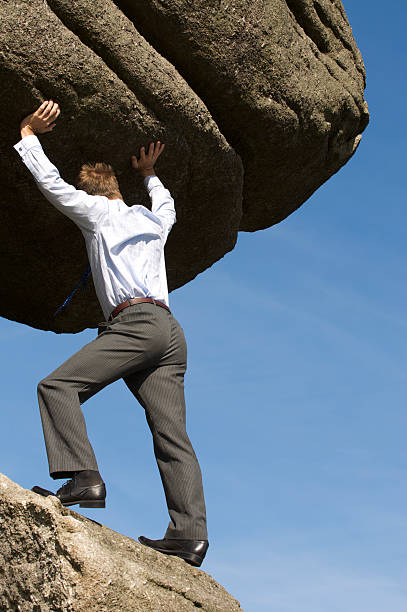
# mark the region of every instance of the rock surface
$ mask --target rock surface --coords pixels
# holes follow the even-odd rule
[[[79,280],[88,262],[83,240],[76,227],[44,201],[11,146],[18,140],[18,121],[46,98],[57,99],[64,111],[54,132],[41,138],[45,149],[65,179],[73,183],[82,162],[107,160],[117,169],[121,190],[128,205],[147,202],[143,187],[129,166],[130,155],[152,139],[160,139],[168,145],[156,170],[175,197],[178,221],[170,235],[166,255],[170,290],[185,284],[233,248],[239,230],[253,231],[277,223],[297,208],[353,155],[369,118],[364,100],[364,67],[340,0],[154,0],[101,0],[95,3],[90,0],[5,0],[0,3],[0,58],[2,130],[0,169],[1,216],[2,294],[0,315],[40,328],[73,332],[96,325],[103,318],[91,282],[56,319],[52,314]]]
[[[115,0],[159,52],[171,61],[208,107],[224,135],[242,158],[245,173],[243,211],[240,229],[252,231],[267,227],[283,219],[302,204],[324,181],[341,167],[355,151],[368,120],[367,107],[363,98],[365,73],[362,59],[354,41],[342,4],[339,0],[189,0],[146,0],[142,3],[131,0]]]
[[[63,507],[56,497],[44,498],[22,488],[0,473],[0,610],[24,612],[186,612],[199,609],[209,612],[231,612],[241,610],[239,603],[207,574],[177,558],[163,555]]]

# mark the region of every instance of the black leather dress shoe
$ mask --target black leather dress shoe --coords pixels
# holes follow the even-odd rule
[[[203,561],[209,546],[208,540],[178,539],[170,539],[166,538],[158,540],[152,540],[140,535],[138,539],[141,544],[152,548],[162,553],[180,557],[188,563],[196,567],[199,567]]]
[[[105,508],[106,488],[103,482],[99,484],[90,486],[89,485],[83,486],[79,485],[75,476],[66,483],[57,491],[56,495],[64,506],[70,506],[78,504],[80,507],[87,508]]]
[[[55,496],[55,493],[51,491],[38,486],[34,486],[31,490],[36,493],[40,495],[45,497],[50,496]]]
[[[67,507],[78,504],[80,507],[87,508],[105,508],[106,489],[104,483],[91,486],[80,486],[76,481],[75,477],[73,477],[55,493],[37,486],[32,487],[32,491],[43,496],[54,495],[59,498],[62,504]]]

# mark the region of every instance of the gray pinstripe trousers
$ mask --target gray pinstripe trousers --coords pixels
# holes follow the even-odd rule
[[[88,437],[81,404],[109,384],[121,377],[145,410],[147,421],[153,437],[154,451],[163,484],[170,520],[165,537],[185,539],[207,539],[205,506],[200,467],[186,431],[186,421],[184,391],[184,376],[186,368],[186,345],[183,331],[171,313],[153,304],[141,303],[125,308],[113,321],[100,324],[97,338],[85,346],[38,384],[38,397],[51,477],[68,479],[73,471],[88,469],[98,470],[96,459]]]

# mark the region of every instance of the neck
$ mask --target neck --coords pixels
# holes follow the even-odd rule
[[[123,201],[124,201],[123,198],[122,194],[119,192],[117,192],[113,194],[107,199],[112,200],[119,199]]]

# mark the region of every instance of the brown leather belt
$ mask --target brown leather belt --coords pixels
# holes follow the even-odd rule
[[[164,303],[158,300],[151,298],[146,297],[144,298],[130,298],[117,306],[112,312],[109,317],[109,322],[115,317],[123,310],[128,307],[135,304],[142,303],[152,303],[165,309],[170,312],[169,307]]]

